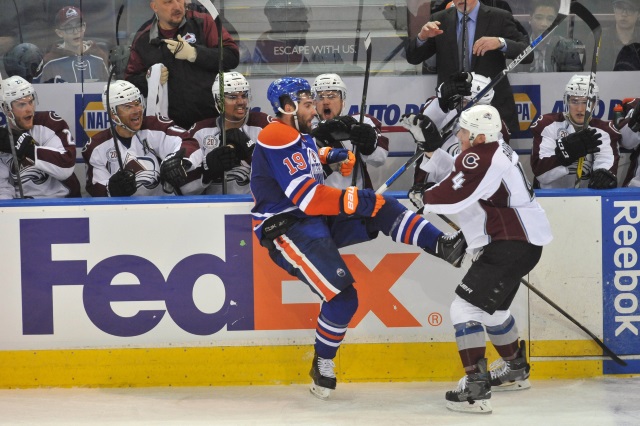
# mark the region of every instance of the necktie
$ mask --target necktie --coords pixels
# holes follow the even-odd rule
[[[467,14],[463,14],[461,21],[461,28],[459,33],[460,35],[458,39],[459,52],[461,59],[462,71],[469,71],[470,69],[469,59],[468,42],[468,28],[467,24],[468,18]]]

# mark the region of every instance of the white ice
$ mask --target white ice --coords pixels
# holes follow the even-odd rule
[[[603,377],[583,380],[532,380],[532,388],[524,391],[494,393],[492,399],[493,413],[482,415],[450,412],[445,408],[444,392],[454,387],[456,383],[426,382],[400,383],[340,383],[328,402],[320,400],[310,395],[307,385],[220,387],[113,388],[33,389],[0,390],[0,424],[5,425],[280,425],[455,425],[525,426],[529,425],[640,426],[640,378]]]

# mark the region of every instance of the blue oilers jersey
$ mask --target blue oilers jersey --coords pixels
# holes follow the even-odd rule
[[[317,186],[323,184],[323,170],[314,140],[311,136],[300,133],[293,128],[279,121],[274,121],[260,132],[253,155],[251,173],[250,186],[256,204],[252,210],[254,220],[259,222],[279,213],[287,212],[300,217],[309,216],[305,211],[309,205],[322,200],[315,199]],[[259,236],[260,223],[255,228]]]

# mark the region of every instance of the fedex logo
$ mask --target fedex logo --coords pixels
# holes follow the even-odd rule
[[[316,303],[283,303],[283,282],[296,280],[270,261],[267,250],[259,246],[253,234],[249,215],[225,215],[224,220],[224,259],[210,253],[193,253],[173,264],[166,277],[159,266],[140,255],[120,254],[102,259],[90,268],[86,259],[54,259],[53,246],[91,243],[90,218],[20,219],[22,321],[23,335],[54,335],[54,310],[63,308],[63,302],[53,299],[54,288],[62,286],[82,286],[83,307],[89,320],[100,330],[113,336],[130,337],[142,335],[151,331],[166,317],[186,332],[195,335],[211,335],[221,331],[315,329],[320,300]],[[420,254],[416,253],[386,254],[371,271],[354,255],[344,255],[345,260],[355,278],[360,298],[359,308],[350,326],[354,327],[371,311],[386,327],[416,327],[421,325],[391,292],[391,288]],[[198,279],[207,275],[217,276],[224,285],[224,300],[217,312],[204,312],[199,309],[194,288]],[[112,306],[116,302],[140,302],[159,301],[164,303],[164,309],[140,309],[132,316],[120,316]],[[123,241],[115,231],[114,240]],[[124,284],[122,277],[129,277]]]

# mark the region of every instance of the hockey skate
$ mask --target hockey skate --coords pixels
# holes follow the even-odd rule
[[[438,238],[436,246],[436,256],[446,261],[458,269],[463,262],[467,246],[467,243],[461,230],[454,233],[445,233]]]
[[[310,391],[314,396],[324,400],[328,399],[332,390],[336,389],[337,380],[334,371],[335,365],[332,359],[326,359],[318,357],[317,353],[315,353],[311,369],[309,375],[313,380],[311,384]]]
[[[524,340],[520,340],[520,345],[516,359],[509,361],[505,361],[501,358],[493,362],[490,367],[490,382],[493,391],[512,391],[529,389],[531,385],[528,379],[530,374],[530,366],[527,362],[526,355],[526,346]]]
[[[446,393],[446,406],[449,410],[461,412],[487,414],[492,412],[492,408],[490,403],[491,393],[490,377],[487,371],[487,360],[484,358],[477,363],[478,372],[466,375],[459,381],[457,389]]]

